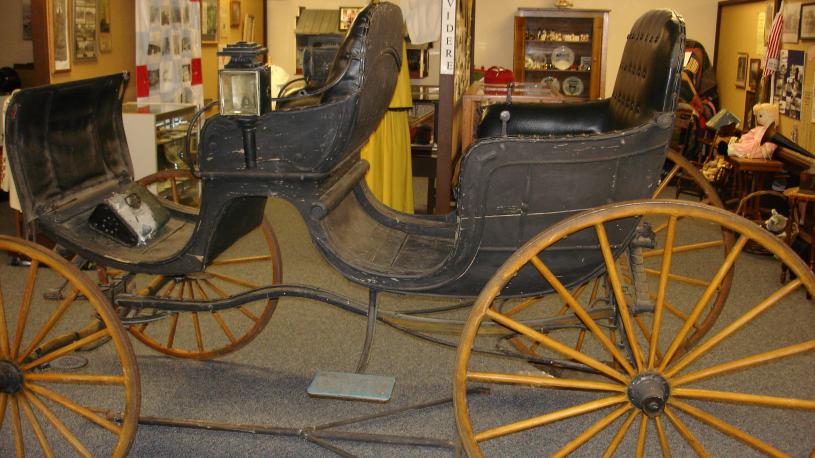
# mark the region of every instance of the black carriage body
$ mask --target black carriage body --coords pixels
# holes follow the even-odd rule
[[[240,127],[235,119],[216,115],[207,121],[201,135],[202,206],[197,217],[171,207],[171,220],[147,247],[127,248],[88,228],[87,215],[106,193],[130,184],[130,167],[120,114],[121,75],[25,91],[14,96],[7,120],[10,159],[27,218],[39,220],[42,228],[59,242],[92,260],[131,271],[172,275],[198,271],[225,248],[260,222],[266,197],[282,198],[294,204],[308,224],[313,240],[325,258],[347,278],[373,289],[426,294],[473,296],[516,248],[542,229],[574,213],[600,204],[649,196],[656,185],[670,135],[683,51],[684,24],[672,11],[652,11],[638,20],[629,38],[611,99],[567,106],[496,105],[487,112],[480,138],[463,155],[456,210],[445,216],[409,216],[384,207],[368,192],[363,179],[368,164],[358,158],[358,151],[383,116],[395,86],[401,52],[401,16],[396,6],[375,2],[362,11],[341,48],[328,79],[338,82],[320,95],[258,117],[256,126],[257,168],[247,168]],[[602,259],[586,259],[583,248],[597,245],[593,235],[573,237],[551,251],[549,263],[568,286],[601,272]],[[523,272],[514,279],[505,294],[540,294],[550,288],[535,272]],[[607,228],[613,246],[620,251],[631,237],[635,221]],[[70,160],[92,164],[93,174],[79,166],[63,181],[63,155],[86,154]],[[504,110],[511,114],[503,137],[500,124],[492,124]]]

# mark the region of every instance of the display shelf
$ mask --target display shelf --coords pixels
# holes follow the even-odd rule
[[[577,95],[578,99],[598,99],[604,96],[605,74],[605,63],[608,23],[608,10],[541,8],[518,8],[515,18],[514,72],[516,82],[539,82],[543,76],[548,75],[580,78],[581,93]],[[575,69],[543,68],[535,68],[539,66],[555,66],[555,59],[561,68],[570,67]],[[540,39],[541,35],[550,37]]]

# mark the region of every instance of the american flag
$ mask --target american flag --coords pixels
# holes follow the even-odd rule
[[[783,16],[780,10],[776,15],[773,21],[767,43],[767,49],[765,55],[764,69],[763,76],[768,77],[772,76],[777,71],[779,63],[779,57],[780,47],[783,25]]]

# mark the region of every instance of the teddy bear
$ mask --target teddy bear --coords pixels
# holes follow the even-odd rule
[[[727,149],[727,155],[732,156],[754,159],[771,159],[777,145],[773,143],[769,142],[761,144],[761,140],[765,132],[770,125],[774,123],[778,124],[779,114],[779,109],[778,105],[767,103],[761,103],[754,105],[752,110],[756,120],[756,127],[745,133],[737,140],[734,138],[730,140]]]

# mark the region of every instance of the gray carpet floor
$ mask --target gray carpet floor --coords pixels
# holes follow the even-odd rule
[[[377,327],[368,373],[396,376],[393,398],[385,404],[312,398],[305,391],[317,371],[353,371],[363,340],[366,320],[320,303],[300,299],[283,298],[267,326],[249,345],[234,353],[209,361],[194,361],[163,356],[131,338],[141,377],[141,415],[304,428],[450,396],[456,350],[399,332],[382,324]],[[337,456],[334,452],[299,438],[140,425],[129,455],[138,457]],[[801,342],[812,342],[815,326],[814,307],[800,289],[698,361],[696,369]],[[312,245],[302,220],[290,205],[271,201],[266,210],[282,249],[284,282],[319,286],[365,303],[368,293],[363,287],[348,282],[326,264]],[[724,403],[687,401],[794,456],[808,456],[815,448],[815,416],[809,411],[747,406]],[[492,385],[490,395],[470,396],[469,407],[478,430],[552,412],[608,396],[600,393]],[[811,352],[752,369],[747,377],[729,374],[700,383],[700,388],[815,399],[815,361]],[[487,456],[548,456],[613,410],[607,409],[482,443]],[[779,263],[774,257],[743,254],[736,265],[735,280],[723,312],[711,332],[720,330],[778,288]],[[341,428],[351,431],[453,439],[455,435],[454,410],[449,404]],[[759,452],[681,412],[679,418],[713,456],[762,456]],[[357,456],[453,456],[451,449],[374,444],[334,440],[330,442]],[[476,354],[470,366],[476,370],[543,375],[539,368],[514,360]],[[88,431],[88,446],[94,454],[103,454],[110,437],[68,412],[62,418],[71,430]],[[573,456],[601,456],[627,415],[620,417],[575,452]],[[702,254],[677,260],[677,271],[689,276],[712,277],[718,261]],[[382,307],[387,309],[446,304],[457,299],[383,295]],[[95,387],[73,398],[87,406],[108,405],[115,409],[118,398],[105,387]],[[662,421],[673,456],[693,456],[693,451],[663,415]],[[89,371],[105,367],[115,359],[110,344],[82,355],[89,360]],[[23,284],[25,268],[8,266],[8,259],[0,254],[2,285]],[[0,434],[0,456],[14,456],[14,446],[10,430],[11,414],[7,412]],[[625,437],[616,456],[635,456],[639,418]],[[73,449],[43,421],[56,456],[72,456]],[[660,456],[660,444],[654,422],[647,423],[645,455]],[[681,284],[671,291],[675,306],[699,296],[700,290]],[[712,230],[704,225],[687,227],[682,236],[692,240]],[[26,444],[32,456],[40,456],[33,433],[26,434]],[[0,218],[3,233],[12,231],[5,213]],[[448,316],[464,318],[466,309]],[[455,343],[458,335],[440,336]],[[587,341],[585,351],[590,353],[592,343]],[[567,377],[585,378],[568,372]]]

